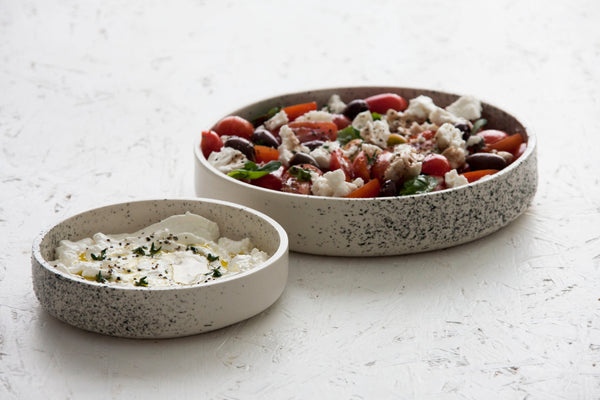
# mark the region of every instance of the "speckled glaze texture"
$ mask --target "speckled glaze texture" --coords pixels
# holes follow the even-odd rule
[[[220,173],[205,160],[199,148],[199,140],[195,145],[195,188],[198,196],[238,202],[268,214],[280,223],[289,232],[290,250],[321,255],[344,256],[378,256],[414,253],[450,247],[478,239],[507,225],[527,209],[535,195],[538,180],[537,171],[536,138],[519,120],[503,110],[483,102],[483,115],[488,121],[487,127],[505,130],[511,133],[521,133],[528,141],[527,151],[515,162],[490,178],[461,187],[428,194],[388,198],[364,199],[344,199],[297,195],[269,190],[243,183]],[[349,87],[318,90],[279,96],[255,103],[230,113],[251,119],[261,115],[272,107],[316,100],[320,107],[326,103],[331,94],[338,93],[345,102],[383,92],[395,92],[408,99],[421,95],[430,96],[438,106],[444,107],[456,100],[459,95],[423,89],[388,87]]]
[[[245,207],[221,201],[199,199],[151,200],[112,205],[82,213],[65,220],[39,235],[34,242],[32,254],[32,272],[34,291],[41,305],[52,315],[65,322],[80,328],[108,335],[135,338],[163,338],[185,336],[214,330],[248,318],[266,309],[279,298],[285,287],[288,271],[288,240],[284,229],[270,218]],[[78,240],[98,232],[109,233],[129,233],[173,215],[187,211],[201,215],[217,223],[222,235],[234,239],[250,237],[256,246],[272,256],[265,264],[247,272],[207,284],[172,288],[125,288],[77,279],[57,271],[48,261],[54,259],[54,250],[61,239]]]

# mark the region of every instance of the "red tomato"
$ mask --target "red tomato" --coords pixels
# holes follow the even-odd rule
[[[282,188],[282,178],[284,171],[284,167],[282,166],[277,170],[269,174],[257,179],[250,180],[249,183],[254,185],[273,190],[280,191]]]
[[[433,153],[426,156],[422,164],[421,172],[425,174],[437,176],[442,176],[451,170],[450,164],[447,158],[440,154]]]
[[[211,153],[220,151],[223,146],[223,142],[219,135],[215,132],[211,130],[212,131],[203,131],[201,135],[201,140],[200,147],[205,158],[208,158]]]
[[[523,137],[520,133],[516,133],[498,141],[488,145],[488,149],[513,153],[517,151],[522,143],[524,142]]]
[[[351,123],[350,119],[342,114],[333,114],[333,121],[336,125],[338,130],[341,130],[345,128],[351,124]]]
[[[220,136],[226,135],[231,136],[238,136],[250,140],[254,130],[252,123],[238,116],[228,116],[223,119],[215,126],[214,131]]]
[[[348,194],[345,198],[367,198],[378,197],[381,186],[378,179],[373,179],[361,187]]]
[[[301,180],[294,176],[290,175],[287,170],[282,177],[282,184],[281,191],[285,192],[301,194],[310,195],[311,193],[311,181],[305,181]],[[306,170],[310,170],[316,172],[320,175],[323,174],[321,170],[314,166],[309,164],[299,164],[298,167]]]
[[[307,103],[299,104],[283,108],[287,115],[289,121],[294,121],[298,117],[310,111],[313,111],[317,109],[317,105],[316,102],[311,102]]]
[[[339,169],[342,169],[346,176],[346,180],[349,181],[352,179],[352,169],[350,160],[344,155],[341,149],[336,149],[331,153],[329,170],[332,171]]]
[[[483,138],[486,145],[494,144],[495,143],[499,141],[508,137],[509,136],[506,132],[498,130],[490,129],[486,130],[480,131],[475,135],[482,137]]]
[[[332,141],[337,139],[337,126],[332,122],[293,122],[288,124],[288,126],[294,133],[302,143],[303,143],[315,140]]]
[[[371,176],[370,173],[370,168],[369,161],[367,155],[364,151],[360,151],[354,159],[352,163],[352,174],[353,178],[362,178],[364,182],[368,182]]]
[[[278,149],[266,146],[260,145],[254,145],[255,154],[256,162],[259,163],[266,163],[270,161],[277,161],[279,158],[279,153]]]
[[[385,182],[384,176],[386,171],[390,164],[393,155],[390,151],[385,151],[378,154],[375,162],[371,168],[371,176],[373,179],[377,179],[381,182]]]
[[[363,100],[368,104],[370,112],[375,112],[381,114],[385,114],[388,109],[393,109],[397,111],[404,111],[408,106],[407,101],[402,97],[396,94],[390,93],[382,93],[384,94],[373,95]]]

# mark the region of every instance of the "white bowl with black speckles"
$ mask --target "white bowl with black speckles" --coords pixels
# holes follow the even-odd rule
[[[283,228],[271,218],[247,207],[223,201],[204,199],[163,199],[131,202],[111,205],[87,211],[64,220],[43,232],[34,240],[32,252],[32,274],[34,291],[42,307],[53,316],[69,324],[87,330],[113,336],[135,338],[168,338],[192,335],[217,329],[249,318],[265,310],[279,298],[285,287],[288,274],[288,238]],[[258,248],[268,253],[270,257],[265,263],[251,270],[205,284],[162,288],[134,287],[120,287],[79,279],[57,270],[49,262],[55,258],[55,249],[61,239],[78,240],[98,233],[130,233],[170,216],[184,213],[188,211],[206,217],[219,225],[221,235],[236,240],[249,237]]]
[[[407,254],[451,247],[475,240],[498,230],[513,221],[529,207],[537,189],[537,148],[535,135],[516,118],[502,109],[483,102],[483,117],[488,120],[488,127],[521,134],[526,138],[527,146],[525,153],[510,165],[490,178],[456,188],[419,195],[364,199],[334,198],[278,192],[247,184],[223,174],[207,162],[200,149],[200,137],[194,145],[195,159],[195,189],[198,196],[234,201],[270,215],[287,230],[291,250],[320,255],[347,256],[371,256]],[[444,107],[455,101],[460,95],[423,89],[394,87],[341,87],[281,95],[257,102],[227,114],[241,116],[250,120],[260,116],[273,107],[316,101],[319,107],[325,105],[331,94],[338,94],[346,102],[380,93],[391,92],[399,94],[408,100],[422,94],[431,97],[438,106]],[[224,115],[213,122],[218,122]]]

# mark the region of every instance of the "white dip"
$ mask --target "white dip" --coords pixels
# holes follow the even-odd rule
[[[91,237],[74,242],[67,240],[62,240],[56,250],[56,260],[50,263],[59,270],[79,278],[120,286],[163,287],[204,283],[243,272],[261,264],[269,258],[268,254],[254,247],[249,238],[237,241],[220,236],[217,224],[203,217],[188,212],[184,215],[174,215],[132,234],[110,234],[96,233]]]

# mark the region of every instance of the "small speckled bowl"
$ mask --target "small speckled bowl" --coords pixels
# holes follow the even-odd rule
[[[34,240],[32,252],[32,271],[34,291],[43,308],[57,318],[76,327],[112,336],[136,338],[165,338],[185,336],[213,330],[241,321],[259,313],[273,304],[281,295],[286,284],[288,272],[288,238],[282,227],[268,216],[245,207],[223,201],[202,199],[180,199],[176,200],[148,200],[111,205],[81,213],[65,220],[43,232]],[[206,217],[219,225],[221,235],[236,240],[249,236],[254,245],[271,256],[263,265],[242,273],[204,284],[163,288],[119,287],[78,279],[56,270],[49,262],[55,258],[55,249],[61,239],[78,240],[98,232],[109,233],[130,233],[170,216],[184,213],[188,211]]]
[[[511,222],[527,209],[537,189],[537,173],[536,138],[518,119],[496,107],[483,102],[483,117],[487,119],[489,128],[501,129],[511,133],[520,133],[527,139],[527,149],[523,155],[509,166],[492,177],[462,187],[426,194],[398,197],[363,199],[332,198],[284,193],[253,186],[234,179],[220,172],[206,161],[200,149],[200,137],[195,144],[195,187],[197,196],[235,201],[270,215],[285,228],[289,236],[291,250],[321,255],[354,256],[395,255],[420,252],[450,247],[477,239],[496,231]],[[438,106],[445,107],[457,99],[459,95],[430,90],[395,87],[342,87],[287,94],[260,101],[229,113],[252,120],[274,107],[316,101],[322,107],[332,94],[339,94],[344,102],[380,93],[391,92],[399,94],[408,100],[423,95],[431,97]]]

